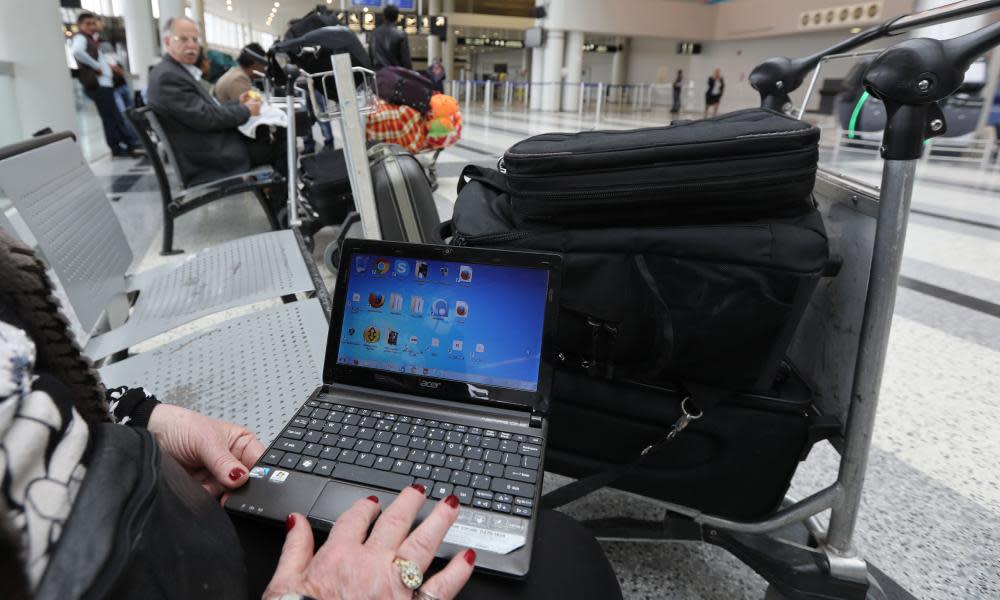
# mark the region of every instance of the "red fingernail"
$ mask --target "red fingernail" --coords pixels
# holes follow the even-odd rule
[[[458,508],[459,503],[459,499],[453,494],[445,498],[444,502],[453,508]]]
[[[233,468],[229,473],[228,477],[233,481],[237,481],[243,477],[245,473],[244,469],[238,468]]]
[[[379,502],[379,498],[373,495],[371,495],[367,497],[367,499],[374,503],[378,504]]]
[[[470,566],[474,565],[476,558],[476,552],[472,549],[467,549],[464,553],[463,557]]]
[[[293,514],[289,514],[287,517],[285,522],[286,532],[287,533],[294,527],[295,523],[295,517]]]
[[[423,495],[426,495],[426,488],[422,485],[418,483],[414,483],[411,487],[412,487]]]

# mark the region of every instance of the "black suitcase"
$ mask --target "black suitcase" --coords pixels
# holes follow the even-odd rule
[[[430,183],[422,166],[415,156],[400,146],[393,144],[379,144],[369,149],[368,153],[382,239],[420,243],[441,243],[440,232],[441,224]]]
[[[616,488],[689,507],[700,511],[737,520],[756,520],[779,508],[799,462],[805,459],[812,445],[840,431],[836,419],[820,416],[811,407],[811,392],[793,372],[784,370],[774,390],[766,394],[733,394],[704,412],[702,418],[692,421],[673,441],[650,453],[645,461],[612,484]],[[636,461],[645,447],[662,439],[679,417],[684,393],[676,388],[657,388],[632,383],[599,379],[565,369],[557,369],[554,377],[545,464],[546,470],[578,479]]]
[[[819,129],[774,111],[759,108],[738,111],[711,119],[678,122],[670,126],[623,131],[594,131],[542,134],[516,143],[505,154],[499,165],[511,193],[512,215],[517,225],[536,223],[586,227],[712,224],[804,215],[812,210],[811,195],[817,166]]]
[[[303,185],[302,194],[319,215],[320,225],[340,225],[353,208],[353,198],[346,164],[342,149],[333,149],[320,152],[300,158],[300,169]]]
[[[413,70],[398,66],[388,66],[378,70],[376,77],[377,95],[384,100],[391,104],[408,106],[417,110],[422,113],[428,113],[430,109],[430,101],[434,91],[433,83],[427,78]]]
[[[563,254],[564,270],[556,350],[565,365],[580,365],[599,377],[631,379],[646,382],[691,382],[736,391],[768,391],[803,312],[828,262],[827,239],[820,215],[811,205],[799,216],[763,218],[754,221],[648,227],[644,226],[572,227],[538,223],[516,226],[515,203],[501,173],[468,165],[459,179],[459,193],[451,223],[441,228],[452,244],[552,251]]]

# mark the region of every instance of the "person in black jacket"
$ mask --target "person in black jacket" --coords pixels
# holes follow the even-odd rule
[[[254,141],[239,132],[236,128],[252,117],[260,114],[261,102],[245,92],[237,102],[218,102],[199,83],[201,71],[196,64],[200,50],[197,26],[190,18],[178,17],[168,21],[164,30],[164,46],[167,52],[163,59],[149,74],[148,102],[159,119],[176,155],[177,167],[185,187],[248,171],[254,166],[270,164],[283,173],[285,169],[284,135],[276,134],[272,140],[268,131],[259,131]]]
[[[401,66],[412,70],[411,58],[406,34],[396,26],[399,14],[397,6],[389,5],[383,11],[383,23],[371,33],[371,40],[369,46],[369,52],[372,64],[376,70],[388,66]]]
[[[718,114],[719,104],[724,91],[725,83],[721,75],[720,69],[716,68],[713,73],[708,79],[708,85],[705,97],[705,110],[704,117],[708,118],[710,110],[714,116]]]

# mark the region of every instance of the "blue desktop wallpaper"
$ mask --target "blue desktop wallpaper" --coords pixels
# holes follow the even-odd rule
[[[394,258],[360,254],[353,256],[347,287],[338,363],[527,391],[536,391],[541,350],[548,275],[544,269],[498,266],[456,262]]]

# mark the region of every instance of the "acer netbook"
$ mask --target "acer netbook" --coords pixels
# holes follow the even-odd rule
[[[468,546],[478,551],[477,568],[520,577],[528,573],[540,496],[552,370],[548,343],[554,332],[561,263],[558,255],[351,239],[344,243],[333,304],[322,385],[309,397],[251,472],[251,480],[227,501],[227,510],[282,522],[291,511],[306,514],[314,528],[326,531],[355,500],[374,493],[387,506],[398,491],[415,482],[423,484],[429,497],[419,518],[431,510],[436,500],[454,493],[460,500],[460,516],[447,535],[438,555],[446,558]]]

